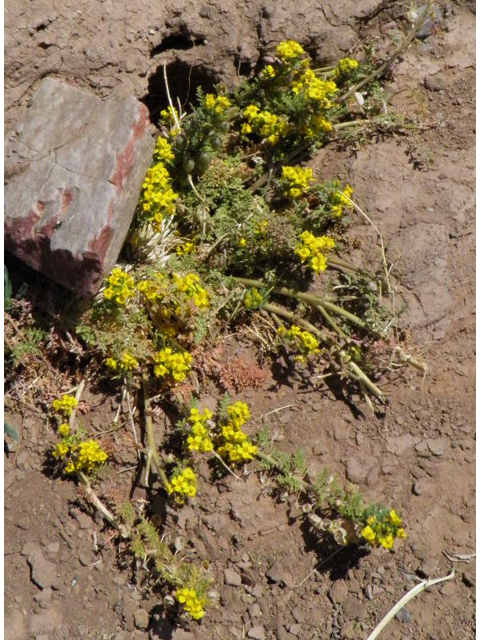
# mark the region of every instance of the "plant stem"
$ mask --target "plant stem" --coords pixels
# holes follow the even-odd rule
[[[342,102],[347,100],[352,94],[356,92],[365,85],[384,74],[384,72],[388,70],[396,59],[408,48],[423,25],[431,8],[432,0],[428,0],[426,7],[415,23],[409,34],[405,37],[397,48],[389,58],[381,65],[361,81],[352,87],[338,99]]]
[[[418,584],[410,590],[396,603],[384,617],[368,637],[367,640],[375,640],[381,632],[400,610],[411,600],[424,590],[431,587],[436,584],[450,580],[454,578],[455,574],[454,569],[450,574],[442,578],[425,580]]]
[[[149,377],[144,374],[142,379],[143,385],[144,408],[145,416],[145,424],[147,439],[147,471],[151,460],[153,461],[155,468],[166,490],[168,489],[169,483],[166,474],[165,474],[160,456],[156,447],[153,430],[153,423],[151,415],[150,401],[148,388]]]
[[[367,327],[366,323],[355,315],[339,306],[332,303],[323,298],[310,294],[298,292],[297,291],[282,286],[278,287],[275,287],[271,290],[275,293],[296,299],[304,301],[314,307],[321,306],[326,310],[342,316],[353,323],[365,330],[371,330]],[[263,287],[264,283],[259,280],[235,277],[236,281],[246,286],[257,287]]]
[[[129,536],[127,531],[124,525],[118,523],[111,511],[107,508],[96,494],[92,488],[88,477],[83,472],[79,471],[76,474],[84,486],[86,494],[88,498],[106,521],[114,527],[120,534],[124,538],[128,538]]]
[[[358,365],[352,361],[346,352],[342,350],[339,352],[341,363],[348,368],[347,373],[362,384],[376,397],[384,404],[386,403],[383,393],[368,377]],[[327,336],[309,322],[301,318],[296,318],[295,314],[277,305],[270,303],[266,303],[262,306],[264,310],[283,317],[292,322],[296,322],[318,337],[330,347],[334,344],[332,339]]]

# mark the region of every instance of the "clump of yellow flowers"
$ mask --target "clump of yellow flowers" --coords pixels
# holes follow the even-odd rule
[[[161,378],[171,378],[174,383],[182,382],[190,372],[192,357],[190,353],[186,351],[173,351],[171,347],[167,347],[154,354],[154,375]]]
[[[300,355],[296,356],[296,360],[304,363],[307,357],[320,354],[319,343],[313,334],[308,331],[302,329],[296,325],[292,325],[287,331],[284,327],[280,327],[277,331],[278,335],[286,342],[293,346]]]
[[[246,461],[251,460],[258,454],[258,449],[242,430],[242,426],[250,419],[251,415],[247,404],[241,402],[237,402],[227,407],[227,417],[226,422],[222,427],[218,440],[217,453],[231,463],[237,464]]]
[[[242,112],[247,121],[242,127],[242,134],[248,134],[254,132],[265,138],[270,144],[275,145],[281,138],[288,134],[291,128],[285,115],[277,115],[267,110],[261,110],[255,105],[250,105]]]
[[[64,461],[64,471],[69,474],[80,472],[89,474],[96,468],[105,463],[108,457],[107,453],[102,449],[97,441],[92,439],[81,441],[79,435],[71,435],[70,426],[63,422],[59,427],[58,432],[62,437],[61,442],[56,445],[52,451],[52,455],[55,459]]]
[[[172,180],[168,170],[163,162],[158,162],[148,169],[145,179],[142,186],[141,204],[143,216],[152,226],[157,231],[161,231],[162,226],[162,222],[165,216],[173,216],[175,212],[175,203],[178,198],[178,194],[172,188]],[[169,152],[164,148],[160,151],[164,157]]]
[[[302,242],[295,247],[295,252],[300,258],[302,262],[307,262],[310,267],[317,273],[321,271],[325,271],[327,267],[327,259],[326,254],[335,248],[335,241],[331,238],[327,236],[315,236],[306,230],[300,236]]]
[[[189,273],[184,276],[176,274],[173,277],[174,283],[179,291],[186,294],[187,298],[192,299],[196,306],[201,309],[209,307],[210,301],[208,291],[200,285],[201,281],[199,276],[194,273]]]
[[[357,60],[347,57],[339,60],[334,70],[334,76],[338,78],[338,77],[350,74],[353,71],[358,68],[359,64]]]
[[[361,530],[361,535],[372,547],[382,547],[386,549],[392,549],[393,547],[395,538],[405,538],[406,534],[403,525],[402,519],[397,514],[393,508],[383,516],[381,514],[368,516],[367,525]]]
[[[231,108],[232,104],[230,100],[225,96],[216,96],[212,94],[206,94],[205,99],[205,105],[207,109],[214,112],[218,115],[223,115],[227,109]]]
[[[192,423],[190,435],[187,438],[187,443],[189,450],[194,451],[209,452],[213,450],[213,443],[210,437],[207,425],[208,421],[212,419],[213,415],[210,410],[206,409],[205,408],[202,414],[197,408],[191,408],[188,422]]]
[[[128,352],[124,352],[117,361],[114,358],[110,357],[106,359],[105,364],[110,368],[117,371],[122,374],[129,373],[133,373],[139,367],[139,363],[137,359]]]
[[[264,301],[264,300],[257,288],[254,287],[246,292],[244,300],[246,308],[252,310],[260,308]]]
[[[176,590],[175,597],[178,602],[184,605],[185,611],[191,615],[196,620],[203,618],[205,614],[204,607],[206,603],[206,598],[198,595],[195,589],[191,588],[182,588]]]
[[[332,205],[331,212],[334,217],[341,217],[344,208],[348,208],[353,209],[353,205],[351,201],[351,197],[353,193],[353,189],[348,183],[342,192],[337,190],[333,192],[331,200],[332,200]]]
[[[292,199],[298,198],[304,194],[308,190],[313,179],[313,170],[309,168],[305,168],[288,166],[283,166],[282,169],[281,183],[285,190],[284,194]]]
[[[77,401],[74,396],[67,395],[63,395],[61,399],[55,399],[52,404],[54,411],[64,417],[69,417],[72,413],[73,409],[78,405]]]
[[[185,469],[176,471],[168,483],[166,489],[169,494],[173,494],[177,502],[181,503],[185,502],[185,498],[193,498],[197,492],[197,476],[191,467],[186,467]]]
[[[124,306],[129,298],[133,296],[135,292],[135,285],[133,277],[129,275],[120,268],[114,268],[107,279],[107,287],[104,292],[104,298],[115,303],[119,306]]]

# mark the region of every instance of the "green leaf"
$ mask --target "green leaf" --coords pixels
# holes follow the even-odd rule
[[[8,311],[11,309],[12,287],[10,279],[7,268],[4,264],[4,310]]]
[[[8,423],[4,422],[4,433],[8,434],[10,437],[17,441],[19,441],[19,436],[16,430],[10,425]]]

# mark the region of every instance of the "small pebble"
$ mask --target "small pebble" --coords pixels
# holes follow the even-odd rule
[[[407,624],[412,622],[412,617],[410,613],[406,608],[402,608],[395,616],[396,619],[401,622]]]
[[[265,640],[265,629],[263,625],[256,625],[250,629],[247,633],[247,637],[253,640]]]
[[[233,586],[240,586],[242,582],[240,574],[235,571],[232,569],[228,568],[224,570],[224,581],[226,585]]]

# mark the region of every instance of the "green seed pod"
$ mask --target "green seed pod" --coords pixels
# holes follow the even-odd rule
[[[192,172],[195,168],[195,161],[191,158],[185,158],[182,165],[183,170],[188,174],[192,173]]]
[[[210,144],[213,150],[217,150],[221,147],[222,141],[220,137],[216,136],[210,140]]]
[[[211,161],[211,157],[210,155],[206,153],[202,153],[198,158],[195,164],[197,172],[199,175],[203,175],[208,169],[210,165]]]
[[[182,134],[179,135],[175,137],[175,146],[180,150],[184,149],[186,145],[187,141],[187,138]]]

